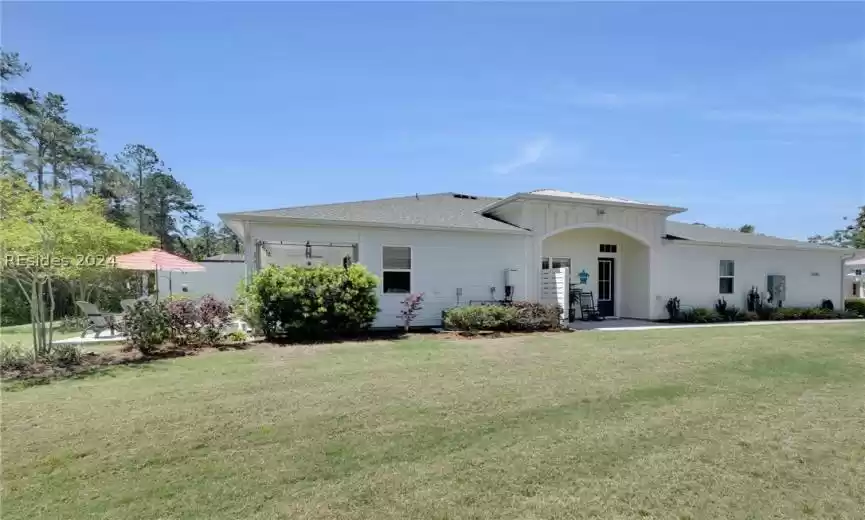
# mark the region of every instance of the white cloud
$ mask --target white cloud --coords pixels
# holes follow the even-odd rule
[[[571,93],[566,96],[566,101],[572,105],[585,107],[615,109],[634,108],[654,108],[666,106],[673,104],[681,100],[681,96],[672,92],[630,91],[597,90],[593,91],[579,91]]]
[[[546,138],[536,138],[523,144],[515,157],[509,161],[492,166],[492,171],[499,175],[508,175],[532,165],[536,164],[542,160],[547,153],[552,143],[550,139]]]
[[[708,119],[719,121],[757,123],[798,124],[835,123],[846,123],[860,125],[865,124],[865,112],[861,110],[827,106],[793,106],[774,109],[717,109],[704,112],[704,116]]]
[[[845,88],[818,86],[806,87],[802,89],[805,93],[815,97],[823,97],[843,101],[849,101],[865,103],[865,86],[861,89],[853,88]]]

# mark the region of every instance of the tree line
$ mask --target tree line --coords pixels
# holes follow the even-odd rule
[[[0,158],[0,176],[23,179],[46,197],[57,193],[70,202],[78,202],[90,197],[97,197],[104,202],[104,218],[123,229],[133,229],[155,238],[158,247],[196,261],[221,253],[240,253],[242,246],[237,236],[223,224],[215,225],[202,218],[203,207],[195,202],[192,192],[185,183],[178,179],[153,148],[141,143],[129,144],[113,155],[99,148],[97,129],[70,120],[67,99],[57,92],[43,92],[35,88],[17,89],[4,88],[10,80],[26,77],[31,67],[15,53],[2,50],[0,54],[0,77],[3,83],[2,154]]]

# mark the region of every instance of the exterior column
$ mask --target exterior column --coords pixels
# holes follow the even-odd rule
[[[648,293],[648,314],[647,319],[655,319],[659,318],[656,307],[657,301],[654,293],[659,286],[658,280],[659,274],[655,268],[660,265],[658,248],[664,246],[660,245],[656,245],[652,247],[648,247]]]
[[[526,299],[530,301],[539,302],[541,294],[540,288],[541,266],[540,260],[542,255],[542,247],[543,239],[538,236],[530,236],[527,241],[527,248],[529,256],[526,263],[527,275]]]
[[[247,283],[251,282],[256,269],[255,263],[256,259],[256,250],[257,246],[251,233],[251,227],[249,221],[243,221],[243,233],[244,255],[245,277]]]

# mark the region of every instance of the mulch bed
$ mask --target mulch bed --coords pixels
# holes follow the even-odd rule
[[[54,365],[46,363],[36,363],[19,370],[1,370],[0,375],[4,381],[17,381],[27,386],[47,383],[52,380],[88,376],[115,366],[148,363],[156,360],[192,356],[212,352],[239,349],[302,346],[313,346],[347,342],[361,342],[403,339],[410,336],[433,336],[437,339],[469,340],[487,338],[499,338],[529,335],[550,332],[574,332],[569,330],[555,331],[516,331],[512,332],[492,331],[459,331],[420,329],[408,333],[392,330],[370,331],[363,335],[349,338],[329,338],[316,341],[298,342],[294,341],[276,342],[268,342],[262,339],[255,339],[242,344],[221,345],[213,347],[183,348],[166,345],[147,355],[127,346],[108,352],[82,352],[80,364]]]
[[[17,370],[0,370],[0,377],[6,381],[20,381],[32,384],[44,384],[53,379],[58,379],[88,375],[113,366],[147,363],[156,360],[192,356],[211,351],[218,351],[248,348],[257,343],[253,341],[245,344],[223,345],[212,347],[188,348],[181,348],[168,345],[146,355],[137,350],[125,346],[116,350],[101,353],[91,352],[85,352],[81,354],[81,362],[77,364],[65,365],[54,365],[41,362],[30,365],[23,369]]]

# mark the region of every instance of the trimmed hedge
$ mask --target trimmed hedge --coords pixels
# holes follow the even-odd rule
[[[845,310],[851,312],[855,313],[861,316],[865,317],[865,298],[850,298],[845,301]]]
[[[828,320],[856,318],[863,316],[851,310],[841,311],[833,310],[822,307],[799,308],[795,307],[778,308],[765,306],[761,306],[756,312],[743,312],[736,309],[732,309],[723,314],[711,309],[701,308],[695,308],[680,312],[675,322],[686,323],[709,323],[755,321],[779,321],[824,319]]]
[[[527,302],[514,302],[509,305],[470,305],[457,307],[446,310],[443,314],[444,325],[447,329],[469,331],[531,331],[556,330],[561,328],[560,320],[561,309],[556,305]]]
[[[347,268],[327,266],[307,267],[303,266],[269,267],[256,274],[252,282],[241,294],[241,301],[250,322],[259,327],[268,339],[308,340],[355,335],[371,326],[379,310],[377,294],[378,280],[362,266],[356,264]]]

